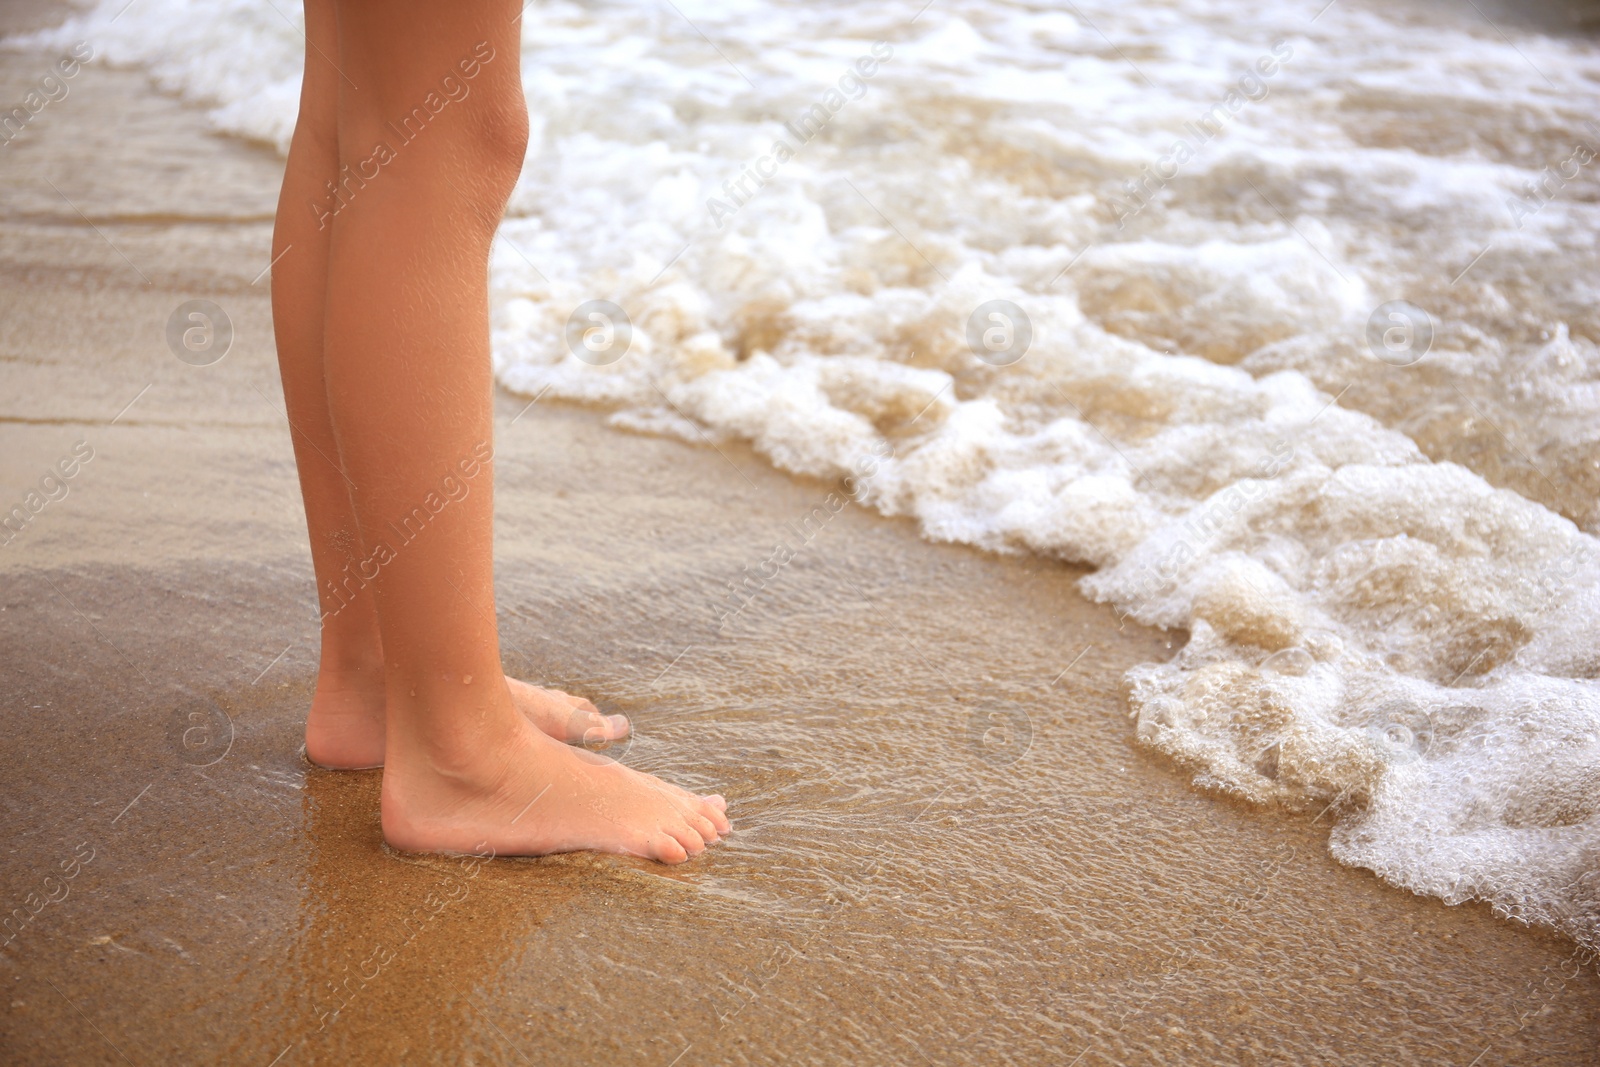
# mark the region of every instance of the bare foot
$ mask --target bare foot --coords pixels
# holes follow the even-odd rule
[[[400,745],[392,752],[383,779],[381,803],[383,834],[389,846],[408,851],[536,855],[585,850],[633,855],[669,863],[682,863],[730,831],[722,797],[701,797],[593,753],[570,747],[531,726],[525,718],[512,716],[493,744],[484,744],[463,765],[442,771],[422,745]]]
[[[384,765],[385,727],[384,683],[381,666],[364,670],[322,669],[319,674],[306,728],[306,756],[317,765],[333,769],[370,769]],[[629,719],[622,715],[603,715],[591,701],[559,690],[542,688],[514,679],[505,679],[516,707],[534,727],[558,740],[597,747],[626,737],[630,731]]]
[[[385,728],[385,707],[382,663],[372,668],[347,670],[324,668],[320,670],[306,725],[306,753],[309,760],[320,766],[338,769],[366,769],[381,766],[384,760]]]
[[[597,745],[623,739],[631,730],[626,715],[603,715],[591,701],[559,690],[542,688],[508,677],[506,681],[515,704],[529,722],[544,733],[558,740],[589,745]]]

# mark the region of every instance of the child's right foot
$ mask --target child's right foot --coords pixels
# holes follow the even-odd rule
[[[668,863],[684,862],[730,830],[721,796],[701,797],[605,758],[569,746],[532,727],[522,715],[508,716],[496,743],[485,745],[466,766],[443,770],[420,745],[392,745],[382,784],[381,808],[384,838],[392,847],[409,851],[473,853],[492,849],[494,855],[536,855],[585,850],[635,855]]]

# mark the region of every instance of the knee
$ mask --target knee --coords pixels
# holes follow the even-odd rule
[[[438,166],[455,173],[449,184],[457,195],[456,208],[491,234],[498,226],[521,171],[529,140],[529,122],[525,104],[518,93],[516,100],[488,102],[469,114],[462,114],[447,138],[442,138],[430,148]]]
[[[469,136],[471,143],[468,154],[487,191],[493,193],[497,199],[496,210],[503,208],[521,172],[530,138],[529,121],[525,100],[520,93],[490,102],[475,116]]]
[[[424,175],[435,174],[457,194],[457,206],[497,223],[520,173],[529,140],[529,124],[526,105],[520,93],[493,95],[475,92],[462,103],[450,105],[433,114],[420,107],[375,132],[383,143],[375,152],[375,160],[356,160],[346,151],[346,170],[355,167],[369,181],[396,161],[396,170],[417,179],[419,195],[433,185]]]

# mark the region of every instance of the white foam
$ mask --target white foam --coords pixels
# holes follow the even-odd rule
[[[879,8],[744,2],[667,5],[538,3],[525,16],[524,73],[535,132],[493,263],[496,370],[508,388],[612,406],[614,423],[641,432],[745,437],[783,469],[827,477],[866,471],[863,496],[885,513],[915,516],[929,537],[1096,564],[1083,588],[1139,621],[1191,631],[1177,659],[1130,672],[1137,737],[1193,769],[1197,782],[1263,803],[1334,812],[1333,854],[1420,893],[1476,900],[1600,945],[1600,640],[1600,544],[1552,507],[1597,530],[1600,513],[1582,479],[1600,421],[1600,333],[1593,167],[1522,219],[1506,203],[1581,136],[1600,96],[1600,53],[1589,43],[1491,29],[1442,14],[1383,14],[1347,3],[1268,16],[1205,0],[1162,5],[1080,4],[1095,29],[1049,5],[969,0]],[[258,3],[142,0],[109,25],[118,0],[25,48],[89,37],[110,61],[145,64],[164,87],[210,103],[217,128],[285,146],[301,46],[297,27]],[[720,220],[706,204],[756,160],[880,38],[896,51],[770,183]],[[1373,305],[1406,295],[1429,303],[1438,332],[1426,362],[1383,378],[1363,336]],[[590,298],[619,302],[635,324],[632,351],[612,366],[589,366],[565,348],[566,317]],[[993,298],[1022,305],[1035,333],[1026,357],[1003,370],[979,361],[966,343],[967,317]],[[1153,204],[1132,213],[1124,184],[1186,137],[1196,143]],[[1468,421],[1577,481],[1500,471]],[[1254,100],[1226,105],[1246,72],[1276,65]],[[1221,104],[1224,133],[1202,140],[1185,125]],[[1516,493],[1442,458],[1474,465]]]

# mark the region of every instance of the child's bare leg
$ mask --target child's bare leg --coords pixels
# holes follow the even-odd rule
[[[372,684],[382,678],[382,655],[375,607],[370,596],[360,596],[356,569],[363,553],[329,418],[323,372],[323,320],[331,228],[319,224],[310,206],[324,195],[323,184],[337,172],[336,115],[338,71],[316,51],[332,56],[337,38],[332,0],[306,0],[307,51],[300,112],[288,159],[274,233],[272,294],[274,325],[282,381],[310,537],[322,623],[319,677],[308,722],[307,751],[313,761],[338,766],[372,766],[382,762],[382,733],[371,725],[383,712],[382,690]]]
[[[319,675],[307,723],[307,753],[312,762],[331,767],[372,767],[383,763],[384,739],[383,653],[370,584],[361,574],[370,555],[360,537],[329,413],[324,367],[324,323],[334,200],[327,185],[340,177],[337,127],[340,74],[333,62],[339,51],[334,0],[305,0],[307,51],[300,110],[288,160],[274,231],[272,300],[281,374],[310,536],[322,623]],[[628,724],[622,716],[602,717],[588,700],[508,679],[516,704],[539,729],[564,740],[613,739],[627,734]]]
[[[590,848],[678,861],[696,853],[728,829],[720,798],[703,798],[566,745],[532,728],[516,706],[501,671],[493,595],[492,528],[492,382],[488,350],[487,261],[495,227],[520,166],[528,129],[518,70],[518,0],[460,0],[446,5],[416,0],[337,0],[340,81],[337,131],[342,175],[353,174],[332,225],[325,343],[329,408],[366,549],[380,562],[372,581],[385,664],[387,722],[382,814],[386,840],[400,848],[528,854]],[[409,535],[404,518],[420,507],[428,518],[420,534]]]

